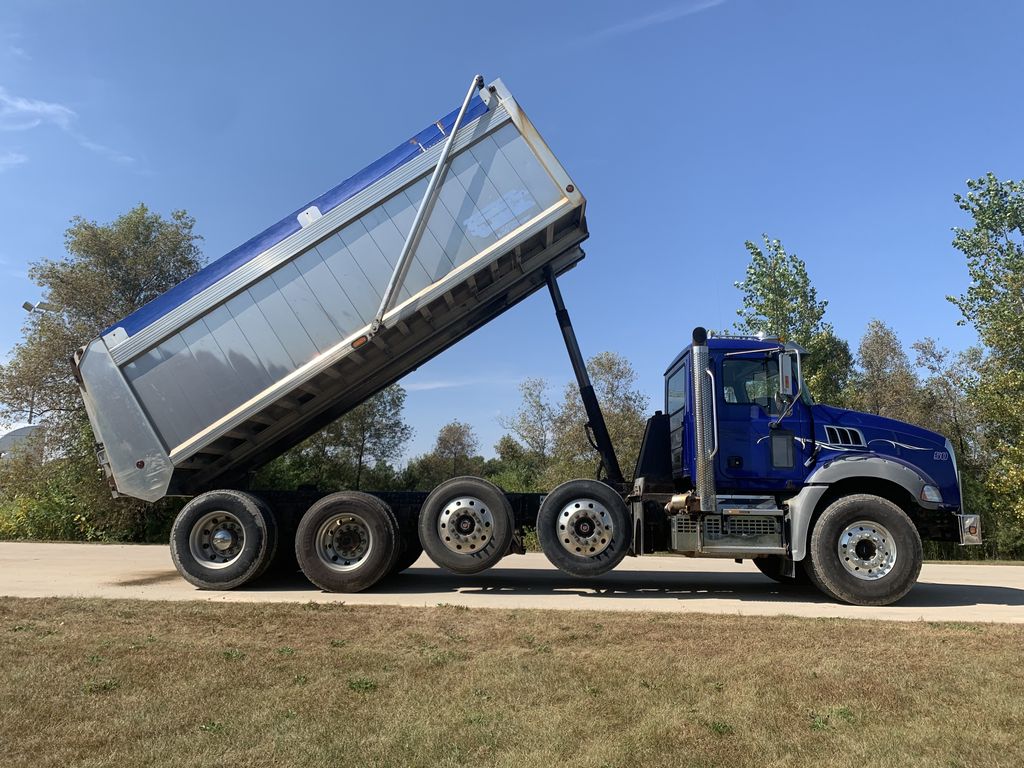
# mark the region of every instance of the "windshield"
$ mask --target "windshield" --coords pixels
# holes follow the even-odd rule
[[[807,386],[805,381],[800,381],[800,398],[803,403],[808,406],[813,406],[815,402]]]

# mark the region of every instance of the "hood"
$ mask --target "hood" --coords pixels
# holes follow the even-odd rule
[[[826,405],[814,405],[815,438],[821,445],[823,461],[851,452],[868,452],[894,459],[913,468],[926,480],[940,489],[944,507],[959,508],[961,503],[959,481],[956,468],[956,460],[949,442],[943,435],[913,424],[872,414],[859,412]]]

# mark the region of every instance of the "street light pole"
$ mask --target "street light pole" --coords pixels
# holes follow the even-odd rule
[[[50,312],[55,312],[58,308],[54,305],[45,301],[41,301],[34,303],[27,301],[22,304],[22,308],[30,314],[37,313],[41,315]],[[28,418],[28,424],[33,424],[34,415],[35,387],[30,391],[30,398]]]

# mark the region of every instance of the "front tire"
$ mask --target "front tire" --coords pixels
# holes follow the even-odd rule
[[[808,577],[819,589],[835,599],[855,605],[874,606],[889,605],[903,598],[917,581],[923,560],[923,549],[918,531],[906,513],[891,501],[874,495],[859,494],[840,498],[827,507],[817,521],[811,534],[805,566]]]
[[[398,526],[390,508],[376,497],[357,492],[339,492],[325,497],[313,504],[303,516],[296,531],[295,547],[297,560],[302,571],[313,584],[328,592],[356,592],[368,589],[389,573],[399,554]]]
[[[170,542],[172,561],[183,578],[201,589],[226,590],[238,587],[260,576],[270,565],[277,553],[278,527],[270,508],[262,501],[247,493],[231,490],[218,490],[205,493],[192,499],[178,514],[172,527]]]
[[[564,482],[546,496],[538,513],[537,532],[542,549],[548,560],[560,570],[573,576],[590,577],[601,575],[616,567],[628,552],[632,539],[631,517],[620,495],[613,489],[601,481],[581,479]]]

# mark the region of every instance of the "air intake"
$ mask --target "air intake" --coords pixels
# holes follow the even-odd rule
[[[862,447],[865,446],[865,441],[863,436],[859,430],[834,426],[826,426],[825,429],[827,441],[832,445]]]

